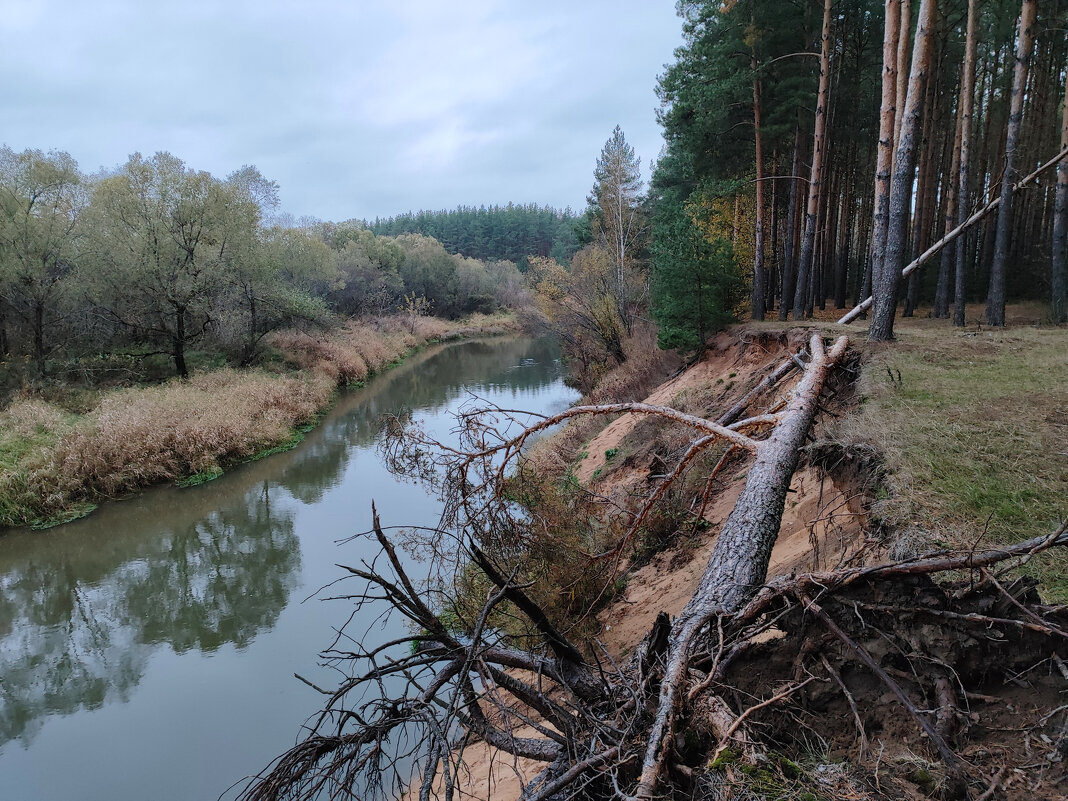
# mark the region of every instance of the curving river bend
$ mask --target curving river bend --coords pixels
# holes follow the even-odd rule
[[[321,696],[292,677],[297,672],[321,686],[334,686],[337,675],[318,665],[317,654],[349,616],[348,606],[307,598],[341,574],[335,563],[354,563],[366,555],[363,541],[339,547],[336,541],[370,527],[370,501],[374,499],[385,524],[432,525],[437,519],[439,503],[419,486],[398,481],[385,470],[376,452],[382,414],[412,411],[438,439],[448,437],[454,411],[475,395],[504,406],[548,414],[565,408],[577,394],[563,385],[556,347],[546,340],[496,339],[454,343],[425,350],[361,389],[345,392],[329,415],[296,449],[235,470],[204,486],[189,489],[157,488],[120,503],[106,505],[89,518],[44,532],[14,532],[0,536],[0,797],[5,801],[187,801],[234,796],[231,786],[260,769],[298,738],[300,724],[320,707]]]

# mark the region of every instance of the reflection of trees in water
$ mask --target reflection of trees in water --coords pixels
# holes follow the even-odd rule
[[[271,506],[266,484],[246,489],[234,504],[227,500],[240,484],[219,483],[218,493],[210,484],[201,494],[158,496],[141,511],[134,500],[118,508],[112,528],[97,526],[91,518],[82,525],[4,542],[0,552],[0,745],[15,738],[30,739],[47,716],[97,708],[113,700],[125,700],[140,681],[153,648],[166,643],[179,653],[191,650],[213,651],[228,643],[244,648],[261,631],[274,625],[296,582],[301,556],[291,514]],[[270,463],[249,466],[306,503],[313,503],[339,481],[356,447],[371,446],[381,430],[382,415],[408,409],[437,409],[461,395],[465,388],[532,390],[554,383],[560,374],[555,346],[542,341],[496,339],[489,342],[469,341],[415,355],[403,368],[383,374],[368,388],[343,396],[337,408],[297,451]]]
[[[106,566],[99,561],[100,551],[52,551],[48,563],[32,557],[6,564],[0,582],[0,744],[17,737],[29,740],[47,715],[97,708],[111,700],[125,700],[141,679],[152,645],[168,643],[179,653],[193,648],[212,652],[227,642],[244,648],[260,630],[271,627],[286,604],[300,568],[300,552],[291,514],[271,508],[266,485],[248,492],[240,502],[188,526],[163,530],[154,537],[126,541],[131,547],[106,551],[118,560]],[[88,572],[79,557],[88,556]]]
[[[352,448],[372,446],[381,431],[384,415],[417,409],[438,409],[470,390],[476,392],[506,388],[510,391],[530,390],[548,386],[560,379],[559,347],[551,340],[495,339],[466,341],[414,356],[404,368],[377,376],[370,387],[344,397],[339,402],[338,413],[330,415],[321,427],[311,434],[302,447],[300,458],[287,466],[277,481],[298,499],[309,504],[318,502],[326,490],[336,485],[353,455]]]

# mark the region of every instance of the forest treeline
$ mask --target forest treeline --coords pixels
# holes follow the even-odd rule
[[[219,180],[163,152],[148,159],[137,154],[113,171],[86,176],[67,153],[0,149],[0,353],[12,364],[21,356],[42,376],[56,360],[104,354],[165,354],[183,376],[189,349],[204,347],[239,365],[256,361],[266,335],[284,326],[327,326],[332,320],[398,311],[447,317],[534,304],[539,319],[560,336],[578,384],[587,390],[613,365],[625,363],[655,322],[660,346],[694,349],[735,315],[803,319],[826,307],[842,308],[873,296],[871,339],[891,339],[895,314],[914,315],[919,307],[964,326],[966,303],[986,300],[985,323],[1004,325],[1007,297],[1047,299],[1055,323],[1067,319],[1065,272],[1068,160],[1014,192],[1018,181],[1068,147],[1068,115],[1064,110],[1068,0],[862,0],[695,2],[680,2],[684,42],[657,82],[665,144],[644,186],[640,160],[617,126],[596,161],[593,185],[582,214],[530,204],[414,213],[367,222],[285,224],[275,215],[279,187],[250,166]],[[936,255],[902,282],[902,268],[926,251]]]
[[[448,253],[439,241],[421,234],[376,235],[360,222],[312,222],[297,226],[272,223],[279,187],[250,166],[221,179],[194,169],[166,152],[146,158],[137,153],[114,171],[86,176],[68,154],[30,149],[18,153],[4,146],[0,151],[0,360],[9,379],[17,380],[21,363],[39,378],[77,362],[83,370],[93,361],[103,368],[117,359],[168,358],[178,376],[189,374],[188,354],[196,349],[224,357],[234,365],[247,365],[258,359],[266,335],[283,327],[325,328],[345,318],[397,313],[454,317],[519,305],[524,295],[522,276],[514,262],[498,259],[485,261]]]
[[[570,208],[561,211],[548,206],[509,203],[505,206],[461,206],[453,210],[430,211],[422,210],[366,223],[366,227],[377,235],[395,236],[414,233],[435,238],[450,252],[486,261],[506,260],[514,262],[525,272],[530,256],[550,257],[563,264],[567,264],[588,233],[588,225],[584,226],[585,218],[572,213]]]
[[[705,240],[729,242],[748,280],[751,316],[802,319],[831,304],[837,309],[875,295],[873,339],[890,339],[895,308],[911,316],[921,304],[963,326],[965,302],[987,301],[986,322],[1003,326],[1006,296],[1050,300],[1054,322],[1065,322],[1065,225],[1068,164],[1045,173],[1014,197],[1011,185],[1068,146],[1068,116],[1064,116],[1068,5],[1064,0],[910,0],[849,0],[800,3],[754,0],[723,3],[683,1],[679,4],[685,42],[659,80],[661,119],[667,144],[653,174],[651,194],[655,273],[675,274],[680,239],[693,227],[705,233]],[[901,268],[995,198],[997,207],[898,287]]]
[[[643,187],[640,160],[618,126],[599,155],[584,220],[589,230],[569,266],[549,258],[532,258],[528,275],[540,312],[561,337],[580,386],[589,389],[611,365],[624,363],[634,351],[634,326],[654,319],[660,346],[695,349],[734,316],[803,320],[830,306],[842,309],[873,298],[869,339],[890,340],[896,315],[923,312],[959,326],[980,322],[1004,326],[1006,298],[1046,300],[1054,323],[1066,321],[1065,245],[1068,192],[1068,113],[1064,109],[1068,1],[972,0],[853,0],[800,3],[741,0],[731,3],[682,1],[683,43],[657,82],[665,146],[653,168],[648,188]],[[966,319],[966,304],[987,301],[981,318]]]

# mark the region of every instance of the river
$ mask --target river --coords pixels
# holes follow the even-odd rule
[[[474,396],[509,407],[547,413],[564,409],[577,395],[563,384],[556,347],[545,340],[495,339],[453,343],[424,350],[363,388],[344,392],[322,423],[296,449],[241,467],[202,487],[159,487],[122,502],[106,504],[87,519],[42,532],[16,531],[0,536],[0,798],[4,801],[186,801],[234,797],[234,786],[298,740],[302,723],[320,707],[322,696],[292,676],[296,672],[322,686],[333,686],[339,678],[316,658],[349,616],[352,607],[311,596],[343,573],[336,565],[373,557],[365,540],[339,546],[338,541],[370,527],[372,498],[385,524],[433,525],[440,505],[419,486],[393,478],[375,453],[383,414],[411,411],[438,438],[448,438],[454,412]],[[375,615],[363,613],[375,637]]]

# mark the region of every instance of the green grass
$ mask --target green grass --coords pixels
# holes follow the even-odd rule
[[[899,329],[897,343],[871,349],[861,374],[859,410],[835,427],[845,439],[871,442],[881,453],[887,469],[888,497],[876,504],[876,512],[896,529],[913,528],[928,531],[931,539],[969,547],[986,531],[983,543],[1012,542],[1050,533],[1068,513],[1068,333],[1062,329],[1021,328],[966,333],[943,327],[920,327]],[[1056,553],[1041,560],[1040,575],[1050,595],[1068,599],[1068,558]]]
[[[185,488],[203,485],[223,475],[224,471],[222,467],[216,465],[211,468],[178,479],[175,483],[179,488]]]

